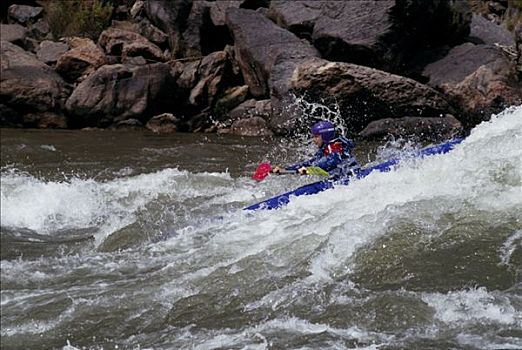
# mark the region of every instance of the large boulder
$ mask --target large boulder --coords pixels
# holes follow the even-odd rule
[[[472,19],[470,30],[470,40],[476,43],[480,44],[484,44],[491,45],[498,44],[502,45],[509,46],[514,44],[514,36],[506,28],[488,20],[482,16],[478,14],[473,14]]]
[[[166,59],[161,49],[156,45],[152,43],[145,37],[137,33],[130,31],[114,28],[111,27],[102,32],[98,41],[99,45],[104,48],[106,53],[110,55],[119,56],[124,60],[130,57],[134,57],[141,56],[147,59],[158,62],[165,61]]]
[[[178,63],[182,66],[179,69],[182,71],[177,79],[177,83],[178,87],[182,90],[188,91],[192,90],[198,82],[199,74],[199,68],[201,64],[202,59],[198,59],[193,61],[189,61],[185,63]]]
[[[187,22],[186,28],[182,34],[182,39],[184,44],[183,55],[186,57],[201,57],[204,51],[202,45],[202,41],[204,38],[204,29],[210,25],[210,14],[211,2],[200,0],[193,3]]]
[[[43,7],[37,7],[25,5],[14,4],[9,7],[8,11],[8,15],[10,19],[14,20],[19,23],[24,24],[30,21],[35,22],[38,17],[43,13]]]
[[[213,25],[217,27],[226,25],[226,13],[229,8],[241,8],[255,10],[261,8],[267,8],[270,4],[270,0],[222,0],[218,1],[211,2],[210,15]]]
[[[155,44],[161,48],[165,47],[168,40],[168,36],[162,31],[150,23],[150,21],[144,18],[138,22],[122,21],[112,21],[112,28],[128,31],[140,34],[146,38],[151,42]]]
[[[303,112],[300,105],[296,103],[296,96],[293,85],[294,79],[294,73],[301,64],[307,64],[309,58],[305,57],[290,59],[282,57],[275,62],[270,74],[269,84],[272,113],[273,117],[270,120],[271,127],[278,133],[284,133],[297,127],[296,120]]]
[[[143,2],[143,6],[147,18],[156,26],[168,35],[169,39],[169,43],[173,57],[180,57],[183,52],[182,32],[186,25],[192,4],[192,0],[151,0]]]
[[[460,119],[468,126],[472,126],[482,121],[489,120],[492,114],[500,112],[509,106],[518,105],[522,105],[522,86],[514,78],[516,73],[512,64],[507,66],[498,62],[494,64],[480,67],[461,82],[454,84],[444,84],[441,89],[448,95],[452,97],[468,117]]]
[[[52,35],[50,33],[50,26],[47,20],[46,20],[42,18],[35,23],[30,26],[29,32],[29,36],[39,41],[52,38]]]
[[[174,68],[173,76],[177,77],[177,84],[176,99],[181,102],[176,106],[178,114],[182,116],[182,130],[192,131],[197,130],[205,130],[212,125],[224,114],[223,110],[229,104],[223,103],[226,96],[230,93],[229,88],[244,84],[240,76],[237,75],[233,68],[233,64],[228,51],[217,51],[206,56],[201,60],[194,61],[183,64],[177,63]],[[248,87],[244,87],[244,95],[248,91]],[[220,105],[217,101],[221,101]]]
[[[310,45],[288,31],[279,27],[262,14],[252,10],[230,8],[227,12],[226,22],[233,36],[236,59],[237,59],[245,80],[253,96],[261,98],[268,97],[269,89],[268,82],[273,67],[276,60],[293,60],[318,56],[317,51]]]
[[[68,43],[70,49],[59,57],[55,68],[68,82],[73,82],[82,77],[90,74],[103,65],[107,63],[106,57],[103,51],[91,39],[74,37],[69,39]]]
[[[66,85],[62,78],[50,67],[38,60],[36,56],[23,50],[23,49],[6,41],[1,41],[0,46],[0,59],[1,63],[0,78],[0,102],[17,111],[22,112],[40,111],[42,112],[60,109],[67,91]]]
[[[319,1],[302,1],[296,2],[276,0],[271,2],[269,10],[267,14],[269,18],[270,18],[280,26],[289,30],[302,38],[311,39],[316,21],[322,15],[323,9],[325,4]]]
[[[410,79],[375,69],[342,62],[331,62],[316,58],[311,58],[298,64],[286,84],[288,88],[286,95],[304,96],[308,102],[318,102],[330,105],[337,105],[346,124],[354,133],[362,130],[369,122],[384,118],[397,118],[405,116],[420,117],[435,117],[454,111],[442,95],[434,89]],[[282,131],[294,128],[301,115],[290,108],[281,108],[274,111],[271,121],[271,125],[274,129]],[[272,95],[272,103],[276,105],[280,96]]]
[[[13,43],[22,46],[25,44],[25,40],[28,32],[27,29],[19,24],[0,24],[0,28],[1,40]]]
[[[426,45],[430,46],[456,42],[468,34],[471,13],[463,2],[414,0],[410,1],[397,0],[323,1],[306,0],[299,1],[278,0],[272,1],[268,14],[275,22],[302,37],[310,40],[327,60],[349,62],[396,72],[412,54]]]
[[[221,1],[217,1],[212,3],[210,10],[210,18],[214,26],[224,26],[226,23],[226,13],[229,8],[239,8],[243,1],[241,0],[223,0]]]
[[[256,116],[251,116],[253,117],[243,118],[238,120],[233,123],[230,129],[229,133],[231,134],[243,136],[270,136],[274,134],[268,127],[267,122],[263,118]]]
[[[29,113],[23,116],[23,127],[35,128],[56,129],[64,129],[68,127],[67,118],[62,113],[46,112],[39,112],[35,113]]]
[[[170,113],[164,113],[157,116],[152,117],[147,123],[145,127],[155,133],[160,134],[166,134],[173,133],[177,131],[177,124],[180,120]]]
[[[249,118],[252,117],[259,117],[268,120],[272,113],[272,108],[270,99],[256,101],[255,99],[250,99],[240,104],[229,112],[229,119],[233,121],[238,120],[245,117]]]
[[[189,16],[187,22],[187,26],[182,35],[184,44],[184,55],[187,57],[194,57],[203,56],[216,51],[222,51],[227,45],[232,44],[232,40],[229,30],[226,26],[226,13],[229,8],[237,8],[245,1],[227,0],[222,1],[200,1],[194,2]]]
[[[67,43],[50,41],[46,40],[41,42],[36,53],[38,59],[47,64],[51,65],[57,62],[59,58],[63,54],[68,51],[69,47]]]
[[[178,103],[176,106],[177,113],[181,118],[183,122],[183,130],[193,131],[193,127],[204,129],[223,114],[223,110],[230,106],[230,103],[225,102],[226,96],[230,94],[230,88],[245,84],[244,83],[239,73],[234,70],[230,50],[225,51],[216,51],[200,59],[184,62],[174,61],[170,62],[172,75],[176,82],[177,87],[175,93],[175,98]],[[249,87],[244,87],[245,95]],[[192,122],[188,119],[198,119]],[[218,106],[219,99],[221,101]]]
[[[243,103],[248,95],[248,86],[246,85],[229,88],[225,92],[224,90],[223,96],[217,100],[215,104],[214,111],[215,117],[220,120],[227,116],[228,112],[235,108],[240,104]]]
[[[428,85],[438,88],[447,83],[457,83],[462,81],[466,77],[474,72],[481,66],[488,65],[500,60],[506,62],[506,58],[501,50],[493,46],[485,45],[475,45],[471,43],[466,43],[455,47],[443,58],[426,66],[422,74],[428,79]]]
[[[453,115],[447,115],[443,117],[415,117],[391,118],[387,118],[371,122],[369,125],[358,134],[366,139],[382,139],[391,138],[396,139],[401,138],[437,141],[443,141],[461,135],[463,131],[463,126]]]
[[[158,63],[142,66],[129,66],[120,64],[103,66],[77,86],[67,101],[66,107],[71,115],[71,122],[76,126],[106,126],[127,119],[137,119],[145,122],[153,113],[162,108],[168,100],[168,95],[171,82],[170,69],[169,64]]]
[[[226,87],[234,84],[229,59],[225,51],[217,51],[203,58],[198,68],[198,74],[199,80],[196,85],[192,88],[189,97],[189,103],[194,106],[198,106],[202,108],[214,105],[216,98],[223,94]]]
[[[429,85],[442,91],[452,98],[455,103],[461,107],[463,114],[467,118],[460,118],[466,125],[470,126],[480,121],[489,119],[492,113],[497,113],[508,106],[522,104],[522,87],[516,77],[516,71],[515,62],[502,50],[496,46],[482,45],[475,45],[471,43],[466,43],[452,49],[446,57],[427,66],[423,74],[429,78]]]

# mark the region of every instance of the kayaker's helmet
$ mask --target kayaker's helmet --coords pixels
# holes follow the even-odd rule
[[[329,121],[324,120],[316,123],[311,127],[311,133],[314,135],[321,135],[322,140],[326,143],[329,142],[335,138],[336,134],[335,128],[334,124]]]

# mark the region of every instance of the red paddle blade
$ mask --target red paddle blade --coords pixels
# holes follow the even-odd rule
[[[269,164],[271,163],[262,163],[260,164],[259,164],[252,178],[257,181],[261,181],[266,178],[269,174],[272,168],[273,167]]]

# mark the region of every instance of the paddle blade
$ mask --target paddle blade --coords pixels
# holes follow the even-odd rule
[[[259,164],[252,178],[257,181],[261,181],[266,178],[269,174],[272,168],[273,167],[269,164],[271,163],[262,163],[260,164]]]
[[[328,172],[323,169],[319,167],[307,167],[306,169],[306,173],[309,175],[317,175],[327,177],[330,175]]]

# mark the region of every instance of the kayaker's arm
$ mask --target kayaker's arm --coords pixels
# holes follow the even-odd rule
[[[319,158],[313,165],[321,168],[325,170],[326,171],[330,171],[336,168],[342,161],[341,155],[338,153],[333,153],[329,155]]]
[[[271,173],[275,174],[280,175],[284,169],[278,166],[274,166],[276,167],[272,168]]]
[[[297,173],[297,170],[291,170],[279,167],[280,166],[275,166],[270,172],[273,174],[279,175],[288,174],[293,174]]]
[[[294,172],[299,172],[299,169],[308,167],[313,165],[314,161],[318,158],[316,157],[315,157],[308,160],[294,164],[284,168],[285,170],[296,171]]]

